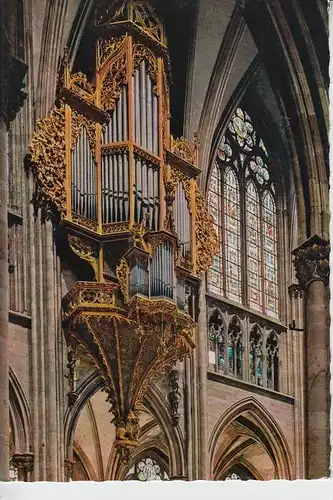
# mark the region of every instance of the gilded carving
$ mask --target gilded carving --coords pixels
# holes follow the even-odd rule
[[[164,43],[163,28],[155,13],[154,9],[150,3],[146,1],[135,0],[132,4],[133,14],[133,22],[141,28],[150,36],[154,39],[159,42]]]
[[[98,42],[98,58],[97,69],[104,65],[105,62],[122,46],[127,38],[127,35],[124,35],[120,37],[112,37],[108,39],[100,39]]]
[[[87,239],[81,236],[76,236],[69,234],[69,244],[72,250],[81,258],[89,262],[93,268],[96,277],[98,270],[98,244],[94,243]]]
[[[101,105],[103,109],[109,111],[113,111],[116,107],[119,98],[120,98],[122,86],[127,83],[127,60],[126,53],[124,53],[111,63],[105,76],[102,82],[101,97]]]
[[[61,216],[64,214],[66,206],[66,190],[65,135],[65,112],[63,104],[60,108],[54,107],[49,116],[38,122],[29,148],[30,162],[30,167],[33,173],[36,183],[33,201],[36,208],[41,206],[44,217],[49,218],[54,217],[54,210]]]
[[[108,24],[115,22],[123,21],[128,18],[127,13],[127,4],[126,0],[121,0],[116,2],[111,5],[107,2],[102,2],[97,13],[97,25]]]
[[[120,262],[116,268],[116,275],[119,282],[120,288],[124,297],[125,303],[127,303],[129,299],[129,268],[127,262],[125,258],[122,258]]]
[[[150,163],[158,167],[160,166],[160,161],[154,156],[149,153],[150,152],[145,151],[136,145],[135,144],[133,148],[135,156],[141,158],[145,159]]]
[[[86,308],[90,308],[94,306],[102,306],[115,307],[116,302],[115,291],[118,287],[118,284],[114,283],[88,282],[81,282],[77,281],[73,286],[64,299],[63,303],[64,315],[64,320],[70,316],[77,310],[83,307]]]
[[[329,243],[321,238],[317,235],[312,235],[308,240],[295,250],[293,251],[294,257],[295,255],[294,263],[296,271],[296,278],[298,279],[300,287],[305,290],[312,281],[319,280],[323,281],[327,285],[329,281],[329,261],[330,247]]]
[[[87,219],[83,217],[76,214],[72,213],[72,222],[73,222],[78,225],[95,232],[97,232],[98,228],[98,222],[90,219]]]
[[[196,270],[198,275],[199,275],[207,271],[210,267],[214,256],[219,251],[219,245],[216,232],[214,228],[213,219],[210,213],[208,212],[204,198],[199,189],[196,185],[196,221],[196,263],[197,267]]]
[[[172,140],[172,152],[180,157],[190,164],[196,165],[197,159],[197,146],[196,142],[191,142],[183,137]]]
[[[135,44],[133,47],[133,58],[134,70],[138,69],[144,59],[147,63],[147,72],[156,87],[157,81],[157,61],[156,57],[150,49],[145,46],[141,44]],[[155,91],[156,93],[156,88]]]
[[[94,160],[96,163],[96,123],[74,109],[72,109],[71,113],[72,117],[71,124],[71,150],[74,151],[78,138],[82,131],[84,126],[85,129]]]
[[[95,99],[95,89],[94,85],[87,80],[87,76],[81,72],[78,72],[71,75],[68,84],[68,88],[79,95],[79,96],[88,101],[94,103]]]
[[[129,232],[130,228],[130,223],[128,222],[121,222],[119,223],[103,224],[102,228],[103,234],[109,234],[122,233]]]

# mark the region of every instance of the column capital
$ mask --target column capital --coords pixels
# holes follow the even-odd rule
[[[34,467],[34,455],[30,451],[25,453],[14,453],[12,456],[10,461],[12,466],[17,469],[18,477],[18,481],[27,481],[28,473],[32,472]]]
[[[325,240],[316,234],[314,234],[291,253],[295,256],[294,263],[296,271],[296,278],[298,279],[300,287],[305,290],[312,281],[322,281],[326,286],[329,281],[329,260],[330,246],[329,242]]]
[[[65,472],[65,476],[67,480],[68,481],[73,480],[74,472],[74,467],[75,461],[67,459],[65,459],[64,462]]]

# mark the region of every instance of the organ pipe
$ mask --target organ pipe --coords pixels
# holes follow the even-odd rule
[[[78,139],[75,147],[71,154],[72,164],[71,168],[72,172],[72,210],[73,212],[86,218],[95,220],[97,215],[96,210],[96,165],[93,158],[91,149],[85,128],[84,128]]]

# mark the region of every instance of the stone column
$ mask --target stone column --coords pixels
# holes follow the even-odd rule
[[[329,279],[329,243],[315,234],[295,250],[294,249],[296,274],[300,287],[305,291],[305,369],[306,391],[305,399],[306,403],[306,441],[305,445],[306,459],[306,469],[307,479],[315,479],[328,476],[329,470],[330,438],[329,413],[329,393],[330,371],[328,300],[327,286]]]
[[[209,467],[208,444],[207,394],[207,330],[206,307],[205,287],[203,282],[200,288],[199,310],[200,310],[199,314],[197,330],[198,367],[199,383],[198,392],[199,390],[199,452],[200,456],[199,463],[199,480],[209,480]]]
[[[24,63],[11,55],[10,50],[10,42],[6,35],[7,33],[6,27],[2,25],[5,6],[1,1],[0,6],[0,95],[0,481],[9,481],[9,374],[8,341],[9,280],[8,275],[8,225],[7,221],[8,191],[8,129],[11,121],[13,121],[26,95],[22,91],[22,81],[27,68]]]

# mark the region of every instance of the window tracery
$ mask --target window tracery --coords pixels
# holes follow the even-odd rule
[[[169,480],[168,476],[164,468],[155,458],[149,456],[147,457],[140,458],[130,470],[126,478],[128,480],[150,481],[154,481]]]
[[[277,246],[277,221],[275,191],[269,172],[269,160],[267,150],[262,140],[255,130],[250,117],[243,109],[237,108],[230,121],[225,134],[221,141],[211,175],[208,192],[208,202],[220,243],[220,252],[215,258],[208,274],[208,289],[213,292],[265,314],[277,318],[279,313],[278,302],[277,269],[278,265]]]

